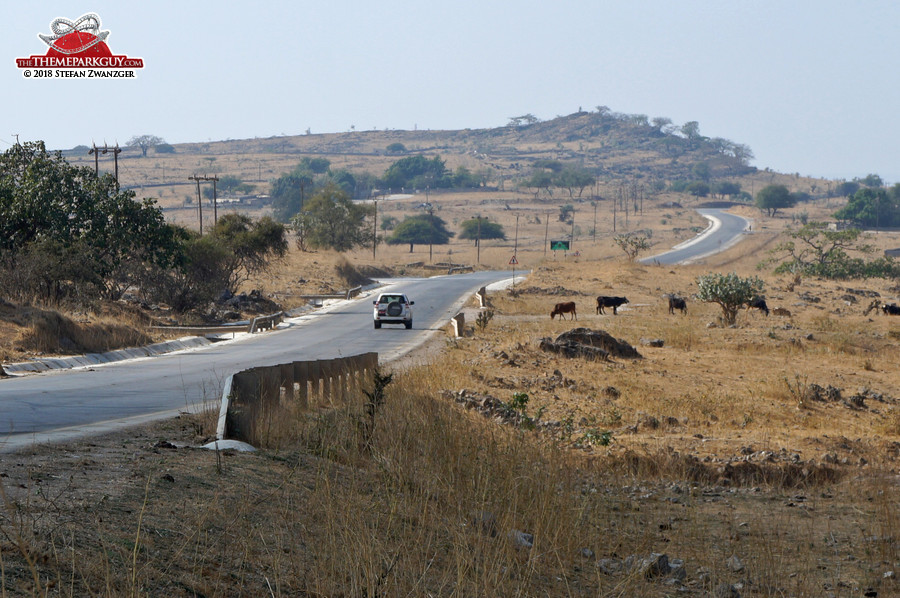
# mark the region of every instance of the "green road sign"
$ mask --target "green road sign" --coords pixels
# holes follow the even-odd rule
[[[568,251],[570,247],[570,241],[566,240],[550,240],[550,249],[554,251],[561,250]]]

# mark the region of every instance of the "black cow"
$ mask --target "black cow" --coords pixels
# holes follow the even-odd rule
[[[896,304],[884,304],[880,307],[885,315],[900,315],[900,307]]]
[[[674,296],[668,296],[668,313],[673,314],[676,309],[681,310],[682,314],[686,314],[686,303],[685,299],[680,297]]]
[[[756,297],[750,301],[747,305],[748,309],[755,308],[765,313],[767,317],[769,314],[769,309],[763,297]]]
[[[617,313],[617,308],[622,305],[629,303],[628,299],[624,297],[597,296],[597,314],[605,314],[603,307],[612,307],[615,316]]]

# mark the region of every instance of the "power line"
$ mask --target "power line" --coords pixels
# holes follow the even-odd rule
[[[217,176],[213,176],[211,177],[206,175],[202,176],[193,175],[187,178],[190,180],[196,181],[197,186],[200,233],[202,237],[203,231],[202,206],[202,199],[200,189],[200,181],[213,181],[213,196],[214,218],[214,226],[217,222],[217,203],[216,184],[219,180]]]

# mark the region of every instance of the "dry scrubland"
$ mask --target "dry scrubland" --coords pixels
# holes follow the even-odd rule
[[[440,334],[415,356],[385,368],[395,376],[377,407],[362,394],[346,405],[324,405],[280,416],[269,444],[256,454],[193,450],[212,438],[213,415],[188,416],[115,435],[6,455],[0,473],[5,507],[0,518],[1,595],[296,596],[887,596],[898,594],[897,459],[900,455],[899,319],[863,311],[871,299],[853,291],[875,291],[895,301],[897,282],[794,280],[755,270],[791,217],[763,220],[755,210],[753,232],[735,247],[700,264],[676,268],[628,264],[610,240],[610,214],[599,213],[597,242],[588,234],[594,212],[577,203],[578,257],[542,253],[548,211],[550,238],[571,228],[554,220],[558,209],[517,196],[472,204],[473,196],[431,196],[450,224],[478,212],[502,221],[511,237],[505,242],[485,242],[480,258],[484,267],[507,267],[519,215],[519,262],[534,272],[512,292],[493,294],[493,320],[458,340]],[[348,287],[364,272],[425,275],[428,262],[476,263],[476,251],[465,241],[438,248],[383,247],[346,256],[295,253],[255,285],[289,306],[299,293]],[[731,271],[764,277],[769,305],[790,309],[791,318],[743,312],[734,328],[713,327],[719,308],[690,300],[698,273]],[[577,326],[606,331],[640,350],[641,360],[584,361],[543,353],[538,342]],[[653,228],[658,251],[690,236],[705,223],[690,208],[673,210],[647,204],[643,217],[630,215],[629,230]],[[525,413],[534,424],[498,409],[488,416],[457,401],[461,397],[511,402],[526,392]],[[631,302],[616,316],[594,314],[595,296],[626,295]],[[677,569],[627,566],[656,552],[683,563],[684,576]],[[549,320],[552,304],[565,299],[579,303],[578,321]],[[688,314],[668,315],[662,295],[673,291],[688,297]],[[380,214],[411,212],[417,200],[378,203]],[[826,213],[834,206],[814,205],[793,210]],[[877,244],[895,247],[899,239],[880,236]],[[643,346],[641,339],[663,339],[663,347]]]

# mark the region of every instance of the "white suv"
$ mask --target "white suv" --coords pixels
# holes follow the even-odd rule
[[[407,329],[412,329],[413,317],[411,307],[415,301],[410,301],[406,295],[401,293],[383,293],[378,296],[377,300],[373,301],[374,306],[374,329],[380,329],[383,323],[403,323]]]

